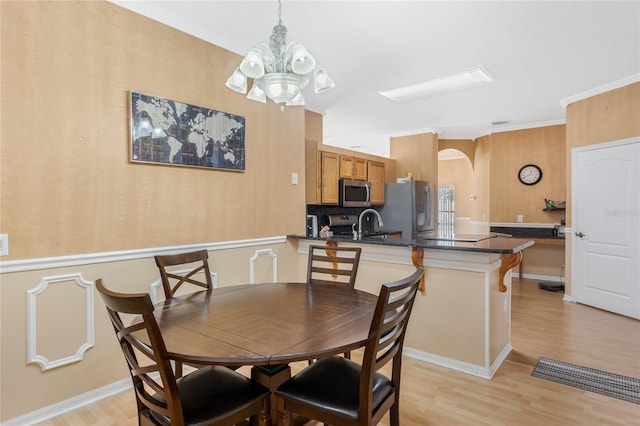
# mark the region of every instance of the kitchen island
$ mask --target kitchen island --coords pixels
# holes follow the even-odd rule
[[[511,350],[511,269],[519,264],[522,250],[535,244],[532,240],[500,237],[483,238],[478,241],[459,241],[448,239],[416,240],[412,239],[369,237],[357,240],[344,236],[317,238],[300,235],[289,235],[288,240],[297,247],[300,272],[306,271],[308,245],[345,246],[358,246],[362,248],[361,262],[356,283],[356,288],[378,294],[381,284],[402,278],[412,272],[414,266],[425,266],[425,282],[422,290],[417,297],[405,341],[405,355],[488,379],[492,377]]]

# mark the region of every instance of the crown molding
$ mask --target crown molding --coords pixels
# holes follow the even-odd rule
[[[565,110],[569,104],[603,93],[623,87],[640,81],[640,73],[637,73],[622,79],[591,89],[563,99],[559,102]]]

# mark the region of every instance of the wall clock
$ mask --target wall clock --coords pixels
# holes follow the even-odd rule
[[[520,182],[526,185],[532,185],[536,184],[541,180],[542,176],[542,170],[537,165],[529,164],[522,167],[519,172],[518,175]]]

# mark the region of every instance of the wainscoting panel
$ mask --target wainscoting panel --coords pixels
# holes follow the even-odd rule
[[[85,352],[94,346],[94,283],[83,278],[81,273],[43,277],[38,286],[27,291],[27,362],[38,364],[43,371],[59,367],[82,360]],[[67,305],[64,309],[60,309],[60,303]],[[74,347],[77,342],[78,346]]]
[[[261,255],[267,255],[271,257],[272,282],[276,282],[278,274],[277,271],[277,256],[272,249],[264,249],[260,250],[256,250],[253,257],[251,257],[250,262],[250,284],[254,284],[255,282],[256,263]]]

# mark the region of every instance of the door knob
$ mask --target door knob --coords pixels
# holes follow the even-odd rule
[[[575,235],[580,238],[586,237],[584,236],[586,235],[581,232],[577,232]]]

